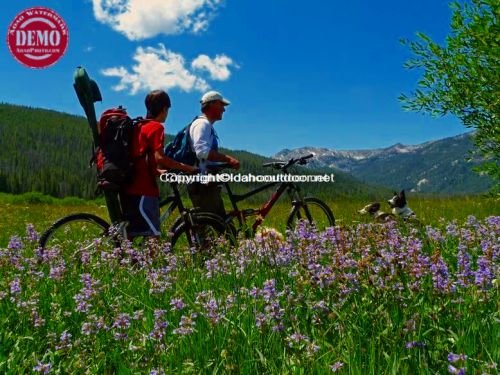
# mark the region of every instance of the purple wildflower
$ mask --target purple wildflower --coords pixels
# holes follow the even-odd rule
[[[171,310],[173,311],[177,310],[177,311],[181,310],[186,306],[182,299],[180,298],[173,298],[170,302]]]
[[[302,344],[307,343],[309,342],[309,338],[305,335],[298,333],[293,333],[293,334],[289,336],[286,338],[284,339],[288,342],[288,346],[291,347],[298,346]]]
[[[312,357],[319,351],[320,347],[313,342],[311,342],[306,345],[306,354],[308,357]]]
[[[475,284],[484,288],[490,287],[494,278],[489,259],[485,256],[480,256],[477,261],[478,268],[475,274]]]
[[[409,349],[414,348],[423,348],[425,347],[425,343],[424,342],[412,341],[411,342],[407,342],[405,345],[405,347]]]
[[[63,279],[64,273],[66,269],[65,263],[64,261],[60,261],[62,262],[58,265],[50,268],[49,277],[51,279],[59,281]]]
[[[174,334],[182,336],[186,336],[192,334],[194,331],[194,327],[196,323],[195,320],[196,314],[191,314],[191,316],[189,317],[183,315],[180,320],[179,327],[173,330]]]
[[[84,265],[88,265],[90,262],[90,253],[87,251],[82,251],[81,254],[80,259],[82,264]]]
[[[149,292],[151,294],[161,294],[165,293],[169,289],[170,289],[173,284],[174,279],[171,273],[175,268],[168,266],[160,269],[152,269],[148,271],[147,278],[151,286]]]
[[[470,255],[466,252],[467,247],[463,244],[459,244],[458,248],[457,261],[457,275],[458,283],[461,287],[465,287],[469,285],[469,282],[474,273],[471,270],[471,259]]]
[[[236,300],[236,296],[234,294],[230,293],[226,298],[226,310],[230,309],[234,304]]]
[[[479,221],[478,220],[475,216],[471,215],[470,214],[467,218],[467,222],[466,220],[467,225],[474,227],[477,227],[479,225]]]
[[[270,279],[270,280],[265,281],[263,287],[261,291],[261,294],[263,298],[266,302],[268,302],[276,296],[276,283],[274,279]]]
[[[447,234],[453,237],[457,237],[458,235],[458,229],[455,221],[453,221],[448,224],[446,228]]]
[[[166,310],[160,309],[155,309],[154,311],[154,315],[155,319],[160,319],[166,312]]]
[[[216,257],[216,258],[209,260],[205,261],[205,266],[207,270],[206,275],[207,278],[212,278],[218,274],[226,274],[229,272],[229,268],[226,260],[220,257]]]
[[[457,375],[465,375],[466,373],[465,368],[462,368],[458,369],[455,367],[451,365],[449,365],[448,368],[449,373]]]
[[[113,328],[124,329],[128,329],[130,326],[131,325],[130,320],[130,315],[125,313],[122,313],[118,315],[118,316],[115,320],[112,326]]]
[[[248,295],[253,298],[257,298],[259,296],[260,292],[260,290],[258,288],[254,287],[249,291],[248,290]]]
[[[41,317],[36,309],[37,308],[33,308],[31,313],[33,321],[34,327],[36,328],[44,326],[46,321]]]
[[[341,369],[344,365],[344,363],[340,361],[339,361],[334,364],[330,366],[330,369],[332,372],[336,372]]]
[[[448,360],[450,363],[454,363],[458,361],[464,361],[467,359],[467,355],[463,354],[459,354],[449,353],[448,356]]]
[[[439,258],[431,265],[430,269],[432,273],[432,278],[435,288],[442,291],[446,291],[449,286],[449,278],[448,267],[440,255]]]
[[[20,279],[18,278],[16,278],[9,284],[10,288],[10,293],[13,295],[19,295],[21,292],[22,291],[21,286]]]
[[[128,339],[128,337],[127,333],[123,332],[115,332],[113,336],[116,341],[124,341]]]
[[[45,364],[39,361],[37,361],[37,365],[33,367],[33,371],[43,374],[47,374],[50,372],[52,365],[53,364],[49,363]]]
[[[166,333],[166,329],[169,323],[165,320],[162,319],[166,311],[164,310],[155,310],[154,313],[155,320],[154,327],[152,332],[150,332],[149,337],[154,340],[159,341],[164,337]]]
[[[262,328],[265,325],[266,321],[266,317],[263,313],[259,313],[257,314],[256,315],[256,325],[258,328]]]
[[[316,310],[328,311],[329,309],[325,301],[324,300],[320,300],[313,305],[313,309]]]
[[[82,334],[87,336],[92,334],[92,324],[87,322],[86,322],[82,324],[81,332]]]
[[[217,302],[214,298],[210,298],[207,302],[203,304],[203,306],[205,310],[205,316],[209,319],[212,324],[216,324],[220,321],[223,316],[219,311],[218,303]]]
[[[38,242],[39,238],[39,236],[35,229],[33,224],[27,224],[26,229],[26,233],[27,237],[26,237],[28,241],[34,243]]]
[[[60,344],[56,345],[56,350],[60,350],[69,349],[72,347],[71,340],[72,335],[66,330],[61,334],[59,343]]]
[[[8,246],[8,249],[17,251],[23,248],[23,244],[21,240],[18,236],[12,236],[10,239]]]
[[[134,312],[134,314],[133,319],[138,321],[143,319],[144,315],[144,311],[142,310],[138,310]]]
[[[84,285],[80,292],[81,293],[76,294],[73,298],[77,304],[75,310],[78,312],[88,312],[92,306],[89,302],[91,298],[97,294],[97,290],[93,288],[101,283],[97,280],[93,280],[90,274],[83,274],[79,276],[81,281]]]

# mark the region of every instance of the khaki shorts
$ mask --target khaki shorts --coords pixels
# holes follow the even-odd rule
[[[222,218],[225,218],[226,214],[220,192],[221,188],[215,183],[202,184],[200,183],[192,183],[187,186],[188,193],[194,207],[198,207],[201,211],[206,212],[210,212],[218,215]]]

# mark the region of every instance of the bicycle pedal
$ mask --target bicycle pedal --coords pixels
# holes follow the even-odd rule
[[[244,209],[242,212],[243,216],[250,216],[259,214],[259,210],[253,209]]]

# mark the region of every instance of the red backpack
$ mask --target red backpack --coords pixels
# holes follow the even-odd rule
[[[106,110],[101,115],[98,126],[99,142],[96,157],[96,163],[98,175],[98,187],[107,190],[118,191],[132,181],[133,176],[134,164],[131,155],[131,149],[133,138],[135,128],[140,125],[142,118],[131,119],[124,108],[120,106],[119,107]]]

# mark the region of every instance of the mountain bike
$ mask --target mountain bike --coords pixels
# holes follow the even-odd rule
[[[77,213],[63,217],[50,226],[40,237],[39,244],[41,251],[52,246],[67,246],[71,244],[78,244],[78,251],[84,251],[100,244],[104,241],[109,242],[112,247],[120,247],[120,238],[126,238],[126,227],[128,223],[124,221],[119,222],[118,225],[112,226],[105,220],[98,216],[88,213]],[[207,248],[209,241],[216,241],[226,230],[224,220],[215,214],[202,212],[197,209],[187,209],[183,204],[177,183],[171,183],[172,194],[160,201],[160,208],[166,208],[159,218],[162,224],[177,210],[180,216],[175,219],[169,231],[171,248],[175,248],[176,243],[183,242],[191,248]]]
[[[234,194],[231,189],[228,182],[223,182],[222,185],[224,186],[231,203],[232,209],[226,216],[226,223],[233,232],[243,231],[247,237],[253,235],[278,200],[283,194],[287,193],[291,201],[291,208],[286,223],[287,229],[294,229],[297,224],[300,220],[304,220],[319,230],[322,230],[328,227],[335,226],[335,219],[332,211],[327,204],[315,197],[304,197],[300,186],[293,182],[270,182],[260,187],[251,190],[243,194]],[[272,187],[278,185],[278,187],[267,201],[259,208],[239,209],[238,203],[248,198]],[[287,161],[283,161],[264,163],[263,166],[279,170],[285,174],[293,165],[304,165],[315,155],[311,154],[295,159],[293,158]],[[219,172],[228,165],[222,163],[217,166],[210,167],[215,172]],[[249,217],[256,217],[250,226],[247,222]]]

